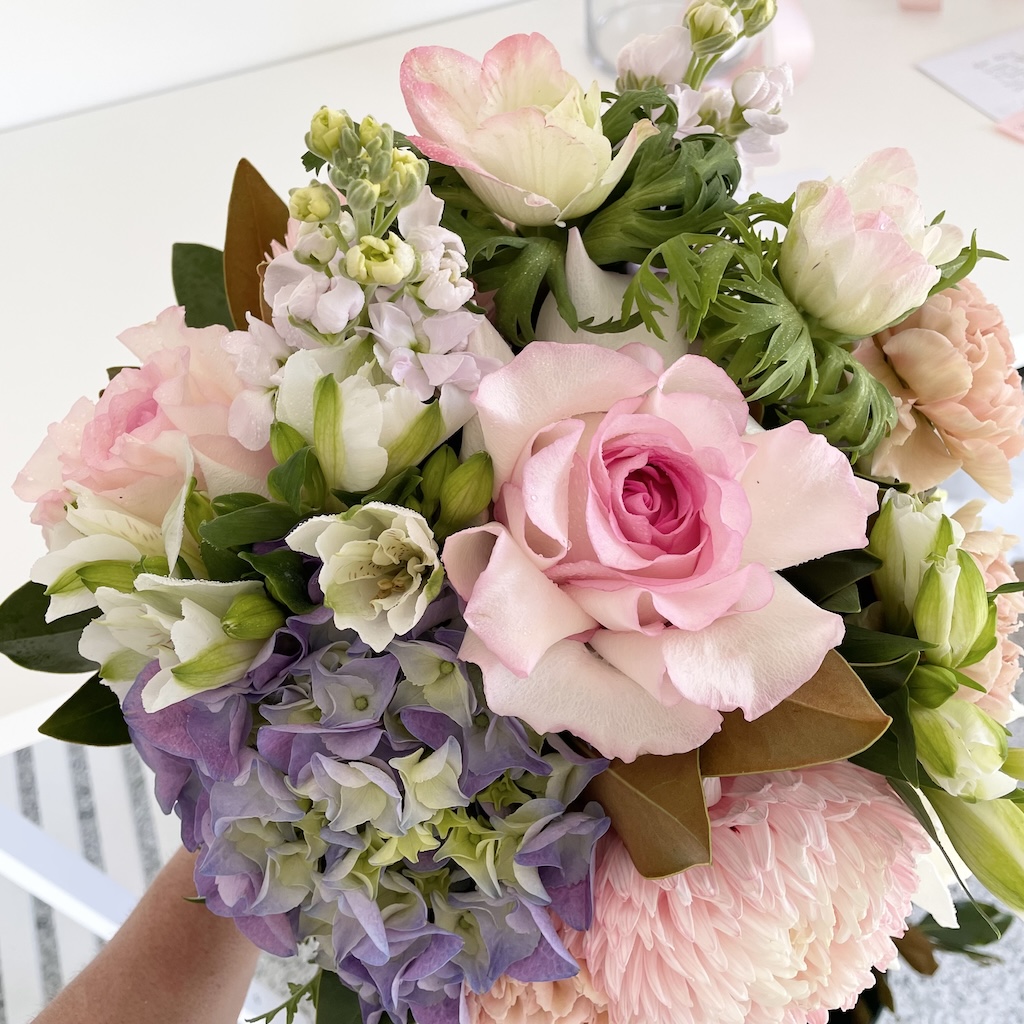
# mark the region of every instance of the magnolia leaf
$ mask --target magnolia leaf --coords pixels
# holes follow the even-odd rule
[[[42,585],[30,581],[15,591],[0,604],[0,651],[18,665],[32,670],[57,673],[76,673],[96,670],[96,666],[78,653],[79,638],[86,624],[99,614],[99,609],[92,609],[65,616],[48,623],[44,619],[50,601]]]
[[[727,776],[789,770],[843,760],[871,746],[888,728],[890,720],[871,697],[856,674],[836,651],[830,651],[816,673],[793,694],[775,708],[753,721],[747,722],[739,711],[725,714],[722,729],[702,746],[700,754],[701,773],[706,776]]]
[[[936,972],[939,966],[935,958],[933,945],[927,934],[919,928],[911,926],[902,937],[894,937],[893,941],[904,960],[919,974],[930,976]]]
[[[229,202],[224,253],[224,278],[228,303],[235,328],[245,330],[247,311],[258,317],[261,313],[261,282],[258,268],[265,262],[273,240],[284,242],[288,220],[288,207],[247,160],[241,159],[237,165]]]
[[[199,328],[215,325],[233,326],[233,320],[225,292],[224,261],[222,252],[212,247],[194,243],[175,243],[172,247],[172,278],[174,291],[178,304],[185,307],[185,322],[188,327]]]
[[[109,687],[102,683],[98,675],[93,675],[39,727],[39,732],[47,736],[67,742],[99,746],[114,746],[130,743],[130,737],[117,697]]]
[[[666,756],[644,755],[629,764],[615,759],[608,769],[593,779],[586,789],[586,796],[601,803],[641,875],[654,879],[676,874],[690,867],[711,862],[710,825],[705,804],[697,751]]]

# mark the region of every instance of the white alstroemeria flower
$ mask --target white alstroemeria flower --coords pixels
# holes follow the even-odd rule
[[[323,566],[318,577],[325,605],[333,610],[336,628],[354,630],[374,651],[382,651],[396,636],[410,632],[440,590],[443,577],[436,541],[424,517],[408,509],[378,502],[371,502],[338,515],[313,517],[295,528],[286,539],[289,548],[321,559]]]
[[[1016,787],[1016,780],[1001,771],[1008,752],[1006,730],[975,704],[953,697],[933,710],[911,701],[911,717],[918,758],[932,779],[949,794],[971,800],[992,800],[1012,792]]]
[[[97,602],[103,613],[84,628],[79,647],[82,656],[99,664],[101,677],[122,699],[137,675],[155,659],[160,667],[141,692],[144,710],[154,713],[198,693],[240,680],[263,645],[263,640],[235,640],[225,633],[221,622],[236,597],[262,592],[262,584],[254,580],[226,583],[203,580],[181,580],[141,573],[135,581],[135,590],[127,594],[102,586],[96,592]]]
[[[595,324],[621,319],[622,298],[630,282],[630,276],[603,270],[592,261],[586,251],[579,230],[574,228],[569,231],[565,268],[569,294],[580,320],[591,318]],[[560,316],[554,296],[549,294],[543,303],[537,324],[536,335],[539,340],[578,344],[590,344],[616,350],[628,344],[639,342],[662,354],[667,366],[687,352],[688,344],[684,334],[678,329],[675,303],[671,304],[658,319],[665,337],[665,342],[652,335],[643,324],[622,333],[592,333],[583,328],[573,331]]]

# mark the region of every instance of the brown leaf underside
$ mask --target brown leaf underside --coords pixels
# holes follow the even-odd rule
[[[257,316],[264,316],[265,307],[262,303],[262,274],[259,269],[265,262],[273,240],[284,243],[288,219],[288,207],[247,160],[242,159],[237,166],[229,202],[224,252],[225,285],[229,308],[236,328],[245,330],[246,326],[245,313],[250,312]]]
[[[610,768],[592,781],[585,795],[601,803],[643,877],[662,878],[711,860],[710,828],[701,782],[702,776],[725,776],[791,770],[846,759],[876,742],[891,722],[866,691],[858,676],[838,653],[831,650],[813,677],[776,708],[750,723],[738,711],[725,714],[722,729],[697,751],[666,756],[644,755],[629,763],[614,760]]]

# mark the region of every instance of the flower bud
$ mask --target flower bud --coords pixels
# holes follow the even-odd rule
[[[1010,908],[1024,914],[1024,809],[1008,798],[970,803],[933,789],[927,789],[927,795],[949,839],[970,870],[988,890]]]
[[[440,491],[440,521],[437,529],[445,534],[455,532],[470,524],[473,519],[487,508],[491,500],[494,476],[491,458],[486,452],[477,452],[460,465],[445,478]]]
[[[344,111],[338,111],[324,106],[312,117],[310,130],[305,139],[306,144],[310,151],[322,158],[329,161],[339,146],[340,135],[343,130],[352,127],[351,117]]]
[[[425,185],[429,168],[427,161],[417,158],[411,150],[394,148],[392,152],[390,169],[382,187],[392,202],[402,207],[410,205],[420,194]]]
[[[752,37],[758,34],[766,28],[774,18],[777,12],[777,0],[755,0],[751,2],[740,3],[740,9],[743,16],[743,36]]]
[[[372,235],[364,235],[357,245],[348,250],[345,257],[345,272],[353,280],[361,284],[372,284],[395,286],[402,282],[414,269],[416,257],[414,249],[392,231],[385,240]]]
[[[77,575],[84,585],[93,593],[101,586],[108,587],[123,593],[130,593],[134,588],[134,584],[137,572],[130,562],[108,560],[95,562],[79,567],[77,571]]]
[[[653,85],[667,86],[682,83],[686,73],[692,52],[688,30],[682,25],[671,25],[656,35],[642,34],[625,45],[619,53],[616,62],[618,78],[622,88],[644,88]]]
[[[235,640],[265,640],[285,624],[285,616],[280,607],[263,592],[254,592],[237,595],[220,621],[225,635]]]
[[[459,465],[458,457],[450,445],[443,445],[434,452],[427,461],[422,470],[421,490],[424,498],[424,514],[431,518],[440,503],[442,485],[446,479]]]
[[[960,683],[956,675],[952,670],[940,666],[921,663],[914,669],[907,683],[911,698],[924,707],[932,709],[939,707],[958,692]]]
[[[872,576],[873,585],[883,606],[886,625],[892,632],[904,634],[910,626],[922,578],[931,557],[945,555],[951,545],[960,544],[965,534],[959,524],[943,515],[940,502],[922,500],[914,496],[890,490],[883,497],[881,509],[870,536],[868,551],[884,563]]]
[[[312,181],[309,186],[290,190],[289,197],[289,214],[295,219],[310,223],[329,223],[337,220],[342,208],[337,193],[330,187],[317,181]]]
[[[370,115],[363,118],[358,127],[360,145],[371,155],[381,151],[388,152],[393,148],[393,130],[389,124],[379,122]]]
[[[991,800],[1005,795],[1016,787],[1015,780],[1001,771],[1008,749],[1006,730],[976,705],[960,699],[951,699],[935,710],[916,703],[910,704],[910,715],[919,760],[934,782],[951,795],[970,800]]]
[[[933,664],[956,668],[980,660],[997,642],[995,627],[994,606],[990,606],[982,574],[972,556],[966,552],[951,546],[945,555],[930,557],[913,610],[914,624],[918,638],[936,646],[924,653],[926,660]]]
[[[323,268],[337,255],[339,247],[338,241],[331,229],[323,230],[318,229],[302,233],[296,243],[293,253],[295,260],[302,264],[319,268]]]
[[[698,56],[709,56],[723,53],[733,46],[741,34],[741,27],[731,13],[728,5],[720,0],[702,0],[690,6],[685,15],[685,21],[690,33],[693,52]]]
[[[380,186],[362,177],[349,183],[346,190],[346,198],[347,204],[352,211],[356,213],[372,211],[378,203],[380,194]]]
[[[308,444],[298,430],[286,423],[275,420],[270,429],[270,442],[272,455],[278,464],[283,464],[293,455]]]

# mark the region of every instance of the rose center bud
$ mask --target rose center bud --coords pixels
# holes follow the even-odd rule
[[[611,481],[616,520],[624,538],[632,542],[653,545],[663,551],[675,554],[689,553],[701,545],[704,533],[701,514],[707,495],[704,474],[690,457],[662,448],[642,448],[631,445],[605,455],[605,463]]]

